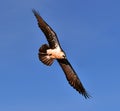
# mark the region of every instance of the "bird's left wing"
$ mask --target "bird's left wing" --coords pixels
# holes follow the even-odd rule
[[[55,48],[59,46],[60,48],[60,45],[56,34],[53,30],[43,19],[38,12],[33,9],[34,10],[32,10],[38,22],[38,25],[42,31],[45,35],[49,44],[50,48],[54,49]]]
[[[67,59],[57,59],[58,62],[63,70],[70,85],[74,88],[81,94],[86,98],[89,98],[90,97],[88,93],[86,91],[81,82],[76,73]]]

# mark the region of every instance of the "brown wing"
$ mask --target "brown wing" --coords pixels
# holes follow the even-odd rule
[[[53,30],[43,19],[39,14],[40,13],[37,13],[34,9],[32,10],[38,22],[38,25],[46,37],[49,44],[50,48],[54,49],[55,48],[58,46],[60,47],[60,45],[56,34]]]
[[[67,59],[57,59],[58,62],[63,70],[70,85],[74,88],[81,94],[86,98],[89,98],[90,97],[83,86],[81,82],[76,73]]]

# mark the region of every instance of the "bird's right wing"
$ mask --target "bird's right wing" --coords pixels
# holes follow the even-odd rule
[[[59,46],[60,48],[60,45],[56,34],[53,30],[43,19],[38,12],[37,13],[34,9],[32,10],[38,22],[38,25],[39,27],[45,35],[49,44],[50,48],[54,49],[55,48]]]
[[[81,82],[76,73],[67,59],[57,59],[58,62],[63,70],[70,85],[75,89],[86,98],[89,98],[90,97],[88,93],[86,91]]]

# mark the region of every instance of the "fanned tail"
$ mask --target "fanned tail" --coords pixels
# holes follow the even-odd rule
[[[49,49],[49,46],[46,44],[42,45],[39,49],[39,50],[38,57],[39,55],[39,60],[46,65],[48,65],[48,66],[52,65],[52,64],[54,60],[55,59],[50,58],[50,57],[47,53],[47,49]]]

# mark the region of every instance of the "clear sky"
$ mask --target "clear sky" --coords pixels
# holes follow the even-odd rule
[[[119,111],[120,109],[120,42],[120,0],[69,0],[71,1],[63,0],[2,0],[0,2],[0,111]],[[36,19],[31,11],[33,8],[39,11],[41,15],[47,22],[56,32],[59,38],[61,45],[66,53],[68,58],[78,75],[87,91],[89,92],[92,98],[87,100],[72,88],[67,82],[63,72],[60,67],[56,61],[54,63],[51,67],[46,66],[41,63],[38,58],[38,50],[41,45],[47,43],[46,39],[42,32],[38,28]]]

